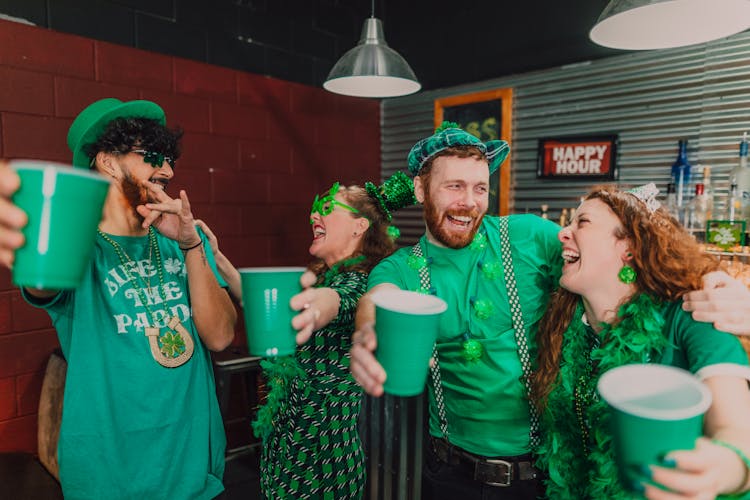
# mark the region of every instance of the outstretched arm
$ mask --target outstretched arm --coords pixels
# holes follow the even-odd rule
[[[227,283],[229,288],[229,293],[236,302],[242,306],[242,299],[241,280],[239,272],[227,257],[219,250],[218,239],[206,223],[199,219],[194,222],[201,228],[208,238],[217,268],[218,272]]]
[[[395,285],[388,283],[383,283],[374,287],[360,299],[355,322],[356,328],[352,338],[350,371],[357,382],[369,395],[378,396],[383,395],[383,387],[386,377],[385,371],[375,357],[374,352],[377,346],[377,339],[374,327],[375,315],[375,306],[370,297],[379,290],[388,289],[399,289]]]
[[[697,321],[713,323],[716,329],[739,335],[750,335],[750,290],[740,281],[721,271],[717,271],[704,275],[704,285],[702,289],[688,293],[684,296],[683,309],[692,312],[693,318]]]
[[[292,319],[292,325],[297,331],[296,342],[301,345],[308,341],[314,331],[321,329],[338,316],[341,303],[341,298],[337,291],[329,287],[317,288],[309,288],[316,281],[313,272],[307,271],[300,280],[304,290],[292,298],[290,302],[291,309],[301,312]]]
[[[746,457],[750,455],[750,422],[747,417],[750,413],[750,393],[745,379],[731,376],[714,376],[705,381],[713,395],[713,403],[706,415],[704,429],[706,436],[730,445],[720,444],[707,438],[699,438],[695,450],[671,452],[667,456],[664,462],[675,467],[652,467],[652,480],[670,489],[666,491],[653,486],[646,486],[645,496],[652,500],[667,500],[705,498],[714,498],[720,494],[747,492],[750,488],[750,477],[748,465],[736,450]]]
[[[11,270],[15,257],[15,253],[25,242],[21,229],[25,226],[28,220],[26,213],[15,205],[10,199],[20,186],[20,179],[16,172],[8,166],[5,161],[0,161],[0,265]],[[53,290],[27,289],[26,290],[31,296],[39,298],[47,298],[53,296],[60,292]]]
[[[15,251],[23,245],[24,238],[20,230],[27,224],[27,216],[23,211],[12,203],[11,196],[17,191],[20,186],[20,180],[16,172],[9,167],[5,162],[0,162],[0,264],[10,269],[14,261]]]

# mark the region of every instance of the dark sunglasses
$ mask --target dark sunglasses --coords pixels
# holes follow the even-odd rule
[[[150,151],[142,149],[135,149],[130,151],[130,152],[138,154],[143,156],[144,162],[150,164],[154,168],[161,168],[165,160],[174,170],[176,164],[176,160],[172,157],[154,151]]]

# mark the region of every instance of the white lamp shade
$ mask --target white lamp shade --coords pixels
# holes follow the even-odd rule
[[[405,60],[385,43],[381,21],[375,18],[368,18],[365,22],[360,43],[344,54],[333,67],[323,85],[325,89],[332,92],[351,96],[380,98],[407,95],[418,91],[421,87],[414,73]]]
[[[590,32],[590,39],[600,45],[612,48],[635,50],[670,48],[708,42],[740,32],[750,27],[750,0],[611,0]]]

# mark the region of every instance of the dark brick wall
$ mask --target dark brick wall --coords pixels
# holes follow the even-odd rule
[[[37,25],[94,39],[195,60],[315,86],[320,86],[338,57],[357,43],[364,18],[369,13],[370,3],[366,0],[308,0],[302,1],[266,0],[0,0],[0,13],[25,19]]]
[[[185,131],[183,150],[170,191],[187,190],[196,216],[206,220],[219,236],[222,249],[237,266],[302,265],[309,261],[307,250],[310,242],[309,209],[313,196],[337,180],[360,183],[380,176],[379,102],[339,96],[318,88],[114,44],[0,20],[0,156],[8,158],[34,158],[66,162],[71,160],[65,141],[68,127],[81,108],[102,97],[155,100],[165,109],[170,126],[181,126]],[[0,452],[14,450],[36,451],[36,412],[44,367],[51,351],[59,344],[46,313],[27,305],[11,284],[9,271],[0,268]],[[169,10],[170,0],[127,1],[119,8]],[[23,4],[32,13],[36,4],[29,0]],[[241,324],[235,341],[243,343]]]

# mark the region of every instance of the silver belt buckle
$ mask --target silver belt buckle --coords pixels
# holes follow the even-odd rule
[[[489,465],[503,465],[507,468],[504,477],[504,482],[483,481],[485,485],[486,484],[490,486],[503,487],[507,487],[511,486],[512,474],[512,468],[513,464],[507,461],[499,459],[486,459],[481,461],[482,462]],[[476,463],[479,465],[480,461]],[[475,477],[476,475],[476,468],[475,470]]]

